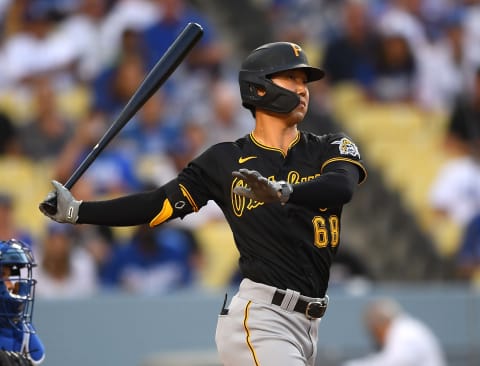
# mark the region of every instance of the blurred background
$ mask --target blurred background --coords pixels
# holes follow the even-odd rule
[[[200,214],[174,221],[156,229],[58,225],[45,219],[37,207],[51,189],[52,178],[64,183],[121,110],[145,76],[188,22],[198,22],[206,30],[202,39],[178,69],[119,134],[71,190],[78,199],[99,200],[152,188],[169,181],[187,162],[213,143],[235,139],[251,131],[254,120],[242,106],[236,78],[240,63],[251,50],[264,43],[281,40],[299,43],[306,50],[311,64],[324,68],[327,78],[310,86],[311,104],[302,128],[319,134],[344,130],[358,145],[370,176],[344,211],[342,245],[332,268],[330,292],[331,303],[320,329],[318,365],[339,365],[343,360],[374,350],[360,318],[364,305],[375,295],[388,295],[400,302],[410,313],[428,324],[439,338],[451,365],[480,365],[480,1],[476,0],[98,0],[0,0],[0,240],[16,238],[32,245],[38,265],[34,273],[38,281],[34,319],[47,351],[46,365],[217,365],[214,340],[215,321],[226,291],[232,294],[238,282],[237,254],[229,228],[215,204],[206,205]]]

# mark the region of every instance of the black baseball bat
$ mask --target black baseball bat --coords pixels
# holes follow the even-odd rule
[[[192,22],[187,24],[183,30],[178,36],[144,79],[130,99],[106,132],[74,172],[64,185],[67,189],[71,189],[87,169],[110,142],[121,130],[136,113],[170,76],[175,70],[193,47],[203,35],[203,29],[201,25]],[[41,208],[52,215],[56,213],[57,207],[56,196],[51,199],[45,200],[40,204]]]

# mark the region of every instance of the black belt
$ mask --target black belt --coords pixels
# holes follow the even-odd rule
[[[318,301],[310,302],[300,299],[298,299],[293,310],[300,313],[304,314],[308,319],[316,319],[321,318],[324,314],[327,308],[328,302],[328,296]],[[272,304],[276,305],[281,306],[283,300],[286,294],[277,290],[274,295],[272,299]]]

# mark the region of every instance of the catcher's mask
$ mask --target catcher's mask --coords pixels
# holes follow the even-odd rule
[[[324,71],[318,68],[310,66],[306,55],[300,46],[294,43],[286,42],[267,43],[257,48],[249,54],[242,64],[239,74],[239,82],[242,101],[243,106],[255,114],[255,108],[259,108],[274,112],[285,113],[289,113],[299,104],[300,100],[297,94],[275,84],[271,80],[271,76],[276,73],[283,71],[294,69],[303,69],[306,73],[308,82],[319,80],[324,77]],[[259,89],[265,91],[264,95],[257,94]]]
[[[33,310],[34,294],[35,286],[36,282],[33,278],[32,268],[36,265],[31,251],[27,245],[16,239],[12,239],[7,241],[0,241],[0,272],[1,276],[0,283],[0,327],[6,327],[15,328],[23,332],[31,327],[25,327],[25,324],[31,323]]]

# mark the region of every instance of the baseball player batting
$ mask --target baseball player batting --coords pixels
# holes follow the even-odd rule
[[[210,200],[215,201],[222,210],[231,228],[240,256],[239,265],[243,278],[238,290],[229,303],[225,302],[218,319],[215,337],[220,358],[224,365],[235,366],[257,365],[268,366],[314,366],[317,347],[318,325],[328,305],[327,292],[330,266],[340,243],[342,206],[351,200],[357,185],[366,179],[366,174],[356,145],[344,134],[328,134],[320,136],[298,130],[297,125],[306,115],[309,103],[308,83],[319,80],[325,75],[323,71],[310,65],[300,45],[286,42],[264,44],[251,52],[243,62],[238,76],[243,106],[250,110],[255,120],[253,132],[234,141],[215,144],[189,163],[173,180],[155,190],[104,201],[79,201],[59,182],[53,181],[54,190],[45,198],[57,197],[57,213],[43,213],[58,222],[121,226],[148,224],[152,227],[197,211]]]

